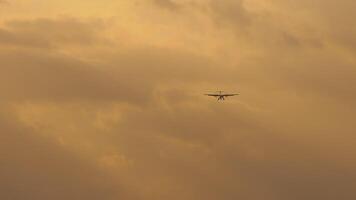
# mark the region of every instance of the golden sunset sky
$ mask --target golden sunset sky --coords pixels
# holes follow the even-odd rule
[[[0,0],[0,200],[254,200],[356,200],[356,0],[41,0]],[[202,94],[222,90],[242,94],[222,102]]]

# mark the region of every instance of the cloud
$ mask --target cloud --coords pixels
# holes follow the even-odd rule
[[[327,27],[337,22],[328,22],[329,10],[338,3],[327,2],[330,7],[318,7],[308,1],[295,2],[274,0],[268,3],[260,1],[195,1],[154,1],[162,7],[149,7],[152,1],[133,6],[132,1],[122,1],[120,13],[103,20],[93,20],[74,13],[74,18],[65,17],[16,20],[5,22],[0,31],[0,89],[1,93],[0,112],[1,152],[5,152],[0,174],[4,181],[0,182],[2,199],[32,197],[36,199],[182,199],[193,200],[236,199],[265,200],[294,199],[354,199],[355,161],[354,117],[355,113],[353,85],[355,73],[352,50],[340,42],[344,29],[331,30]],[[202,94],[217,89],[242,93],[237,97],[221,103]],[[179,14],[172,12],[156,12],[163,7],[171,10],[183,8]],[[336,12],[342,16],[335,21],[347,19],[342,12]],[[102,8],[98,6],[94,13],[100,13]],[[63,12],[53,9],[54,14]]]
[[[182,2],[178,3],[174,1],[170,0],[154,0],[154,4],[160,6],[158,7],[167,8],[172,11],[178,11],[185,7],[186,13],[193,12],[202,13],[213,21],[216,25],[220,25],[223,27],[228,26],[232,26],[236,28],[241,28],[248,24],[250,20],[250,13],[245,8],[243,4],[243,0],[232,0],[218,1],[220,2],[214,1],[194,1],[196,0]]]
[[[212,106],[208,109],[200,109],[195,106],[181,106],[170,103],[170,110],[164,110],[157,105],[141,111],[128,113],[124,120],[119,123],[115,132],[123,134],[115,135],[113,141],[119,141],[118,145],[123,153],[135,161],[134,169],[141,173],[147,182],[142,183],[151,185],[156,189],[160,188],[171,193],[166,196],[177,199],[189,196],[191,200],[197,196],[202,199],[213,199],[220,198],[225,199],[241,197],[256,199],[260,198],[271,199],[278,198],[278,199],[303,197],[307,199],[318,198],[331,198],[341,194],[347,194],[350,198],[354,195],[349,185],[352,185],[352,178],[345,178],[343,174],[347,173],[349,177],[356,177],[350,167],[356,164],[324,153],[329,148],[320,146],[311,141],[312,145],[307,144],[296,134],[304,135],[300,130],[292,129],[288,124],[282,124],[278,127],[264,126],[268,119],[255,113],[238,107],[232,110],[229,106]],[[335,179],[344,183],[346,187],[338,188]],[[306,183],[317,181],[317,186]],[[283,126],[287,129],[289,135],[283,131]],[[305,136],[310,140],[314,140],[312,136]],[[336,158],[338,162],[328,163]],[[159,183],[165,182],[164,187]],[[145,165],[144,169],[139,166]],[[145,171],[151,172],[147,175]]]
[[[103,101],[127,100],[140,101],[147,98],[149,90],[146,90],[149,85],[137,85],[137,89],[131,88],[128,84],[130,77],[126,77],[119,72],[116,77],[108,72],[98,69],[76,59],[72,59],[65,56],[61,57],[48,55],[41,53],[30,54],[22,52],[14,52],[12,53],[2,53],[3,62],[6,66],[2,69],[12,78],[6,78],[5,73],[3,76],[3,83],[9,84],[2,86],[4,91],[9,100],[24,100],[55,101],[86,100],[105,100]],[[22,60],[16,59],[20,56]]]
[[[1,86],[4,96],[10,101],[24,101],[28,100],[37,101],[104,101],[111,102],[115,101],[138,102],[141,104],[150,100],[157,85],[163,83],[202,81],[209,77],[213,77],[215,72],[209,68],[209,61],[200,61],[198,57],[192,56],[188,54],[180,54],[182,55],[174,58],[172,53],[179,54],[178,52],[169,52],[156,49],[152,49],[148,52],[138,50],[125,54],[117,53],[111,62],[115,63],[115,67],[111,64],[95,65],[91,64],[72,57],[48,54],[41,51],[37,53],[19,50],[0,52],[0,56],[4,65],[1,77],[2,86]],[[208,77],[199,73],[200,70],[205,70]],[[134,56],[141,56],[141,60],[135,60]],[[158,66],[166,66],[164,69]]]
[[[1,145],[2,157],[0,169],[0,176],[2,177],[0,193],[0,198],[5,199],[12,199],[16,200],[25,198],[30,199],[96,199],[99,197],[109,199],[123,198],[128,199],[136,199],[134,193],[130,191],[118,182],[112,179],[109,175],[98,170],[98,168],[89,161],[75,156],[69,151],[50,139],[39,135],[32,129],[23,125],[12,116],[8,109],[1,108],[2,113],[0,117],[1,133]]]
[[[41,47],[48,47],[49,45],[47,41],[39,38],[34,38],[25,36],[17,35],[14,34],[7,30],[3,29],[1,30],[0,31],[0,41],[2,45],[18,45],[22,46]]]
[[[7,21],[4,28],[0,30],[0,43],[4,45],[12,45],[23,46],[48,48],[57,45],[90,45],[99,40],[97,29],[92,28],[95,26],[98,28],[103,28],[104,24],[100,20],[89,23],[79,21],[75,19],[65,18],[57,20],[49,19],[38,19],[30,21],[22,20],[17,20]]]
[[[181,8],[180,5],[175,2],[171,0],[154,0],[154,3],[159,6],[165,8],[169,9],[170,10],[179,10]]]
[[[203,81],[216,75],[213,64],[208,58],[175,50],[155,48],[148,48],[127,49],[127,51],[115,50],[104,55],[109,62],[103,63],[99,62],[92,64],[78,54],[78,58],[60,52],[69,47],[62,44],[74,45],[79,41],[75,39],[88,37],[97,39],[98,35],[93,34],[89,25],[76,26],[76,19],[73,23],[69,21],[37,20],[33,22],[15,21],[8,23],[11,31],[3,29],[0,33],[0,41],[12,48],[0,50],[0,55],[3,65],[1,77],[2,90],[6,100],[13,101],[102,101],[112,102],[116,101],[137,102],[141,104],[150,100],[157,85],[162,83]],[[72,26],[70,32],[63,34],[69,37],[63,39],[60,32],[67,29],[66,25]],[[40,31],[48,26],[57,34],[47,34]],[[80,45],[79,50],[85,50],[96,46],[88,46],[83,40],[83,45]],[[204,75],[198,72],[205,70]],[[97,44],[101,41],[93,39]],[[135,59],[140,56],[140,60]]]
[[[227,0],[225,1],[220,1],[222,2],[215,1],[211,1],[209,6],[212,11],[213,11],[212,16],[214,16],[214,19],[217,24],[225,24],[223,23],[231,24],[240,28],[241,28],[241,25],[245,25],[249,23],[250,19],[250,14],[245,8],[243,5],[243,0]]]

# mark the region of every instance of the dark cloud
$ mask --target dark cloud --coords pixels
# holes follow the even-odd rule
[[[17,200],[24,199],[70,199],[97,199],[99,198],[112,199],[122,198],[127,199],[137,199],[135,193],[124,187],[120,183],[113,179],[105,172],[103,172],[89,161],[85,160],[73,155],[71,152],[63,148],[58,143],[36,133],[33,129],[21,125],[8,109],[1,109],[0,121],[1,131],[0,139],[1,138],[0,147],[2,158],[0,162],[0,173],[1,181],[0,198]]]
[[[103,29],[104,25],[100,20],[88,22],[82,22],[75,19],[68,18],[66,19],[60,19],[56,20],[50,19],[39,19],[28,21],[23,20],[23,21],[18,20],[14,21],[7,21],[4,28],[0,29],[0,44],[5,45],[13,45],[27,47],[36,47],[47,48],[60,45],[91,45],[95,42],[97,43],[99,39],[98,35],[99,29]]]
[[[223,25],[231,25],[235,28],[237,29],[241,29],[243,28],[250,23],[250,18],[251,13],[250,13],[244,8],[243,4],[243,0],[226,0],[224,1],[210,1],[209,7],[212,12],[212,16],[214,17],[214,21],[218,24]]]
[[[199,60],[199,58],[188,54],[182,54],[179,57],[177,51],[173,57],[172,52],[153,49],[148,52],[139,50],[130,52],[130,54],[122,53],[114,54],[115,58],[111,58],[115,64],[92,65],[84,61],[66,56],[53,55],[41,51],[37,53],[30,53],[27,51],[18,50],[3,52],[0,53],[1,60],[4,65],[2,74],[0,75],[2,84],[1,88],[6,99],[18,101],[32,100],[37,101],[71,101],[75,100],[94,101],[118,101],[139,102],[141,104],[148,101],[153,94],[154,88],[160,83],[165,83],[201,81],[216,75],[209,61]],[[203,69],[206,74],[198,73]],[[140,60],[135,59],[136,56],[141,56]]]
[[[181,9],[181,5],[180,5],[175,2],[171,0],[154,0],[154,4],[155,4],[161,7],[171,10],[176,11],[180,9]]]
[[[4,29],[0,29],[0,42],[2,46],[16,46],[31,47],[48,48],[50,45],[48,41],[42,38],[35,38],[30,36],[18,34],[14,34],[14,33],[8,30]]]
[[[353,9],[356,5],[355,1],[350,0],[336,1],[328,0],[324,1],[320,0],[306,1],[284,1],[276,0],[276,5],[282,6],[281,7],[286,10],[289,10],[297,16],[302,14],[302,16],[304,15],[306,21],[303,23],[304,27],[310,29],[319,34],[319,39],[324,38],[327,42],[336,44],[353,51],[355,50],[355,21],[350,18],[353,14]],[[311,25],[314,27],[307,27]],[[293,17],[289,18],[293,20]]]
[[[267,66],[274,66],[267,69],[266,73],[271,74],[276,77],[279,77],[281,84],[287,84],[285,90],[288,88],[300,95],[307,95],[316,96],[330,100],[340,101],[346,104],[344,106],[354,104],[350,102],[355,100],[356,96],[354,89],[355,81],[352,77],[356,75],[356,71],[352,66],[354,65],[347,60],[342,59],[326,48],[319,49],[314,52],[305,53],[305,51],[289,52],[280,53],[284,57],[280,59],[269,59],[264,61]],[[307,47],[302,47],[302,49],[309,48]]]
[[[243,5],[243,0],[236,0],[214,1],[198,2],[194,1],[190,1],[177,3],[177,2],[170,0],[154,0],[154,4],[160,7],[168,9],[172,11],[178,11],[184,9],[188,12],[198,12],[202,13],[213,21],[214,24],[224,28],[228,27],[237,30],[243,29],[250,23],[251,13],[246,10]]]
[[[136,91],[127,86],[130,77],[126,77],[122,80],[109,73],[93,67],[76,59],[71,59],[67,57],[59,57],[42,54],[31,54],[15,52],[10,54],[6,53],[2,53],[2,61],[5,67],[2,69],[7,74],[3,74],[2,81],[3,91],[10,100],[33,100],[41,101],[45,100],[56,101],[63,101],[80,99],[83,100],[103,100],[110,101],[130,99],[134,101],[146,98],[148,90],[143,90],[144,86],[138,87]]]

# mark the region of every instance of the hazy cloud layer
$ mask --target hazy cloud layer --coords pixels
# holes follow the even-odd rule
[[[1,151],[2,157],[0,169],[1,182],[0,197],[3,199],[93,199],[101,198],[110,199],[122,198],[129,199],[137,199],[136,195],[120,184],[112,179],[110,175],[97,169],[92,163],[74,155],[68,150],[63,148],[57,142],[53,141],[46,137],[39,136],[34,130],[29,127],[20,125],[6,109],[1,109],[0,123],[1,127]]]
[[[176,3],[176,2],[169,0],[154,0],[154,3],[158,5],[159,6],[172,10],[176,10],[180,8],[179,4]]]
[[[352,8],[354,1],[298,1],[224,0],[220,1],[200,0],[186,0],[106,1],[91,1],[84,5],[81,1],[62,1],[50,0],[41,6],[15,0],[1,9],[4,17],[0,26],[0,148],[2,155],[0,170],[0,199],[74,199],[137,199],[208,200],[223,199],[309,200],[355,199],[356,163],[353,158],[356,152],[354,131],[356,74],[354,22]],[[242,94],[223,103],[202,95],[220,89]]]

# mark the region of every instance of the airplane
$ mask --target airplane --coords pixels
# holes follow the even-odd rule
[[[218,102],[220,100],[225,100],[225,98],[238,95],[240,94],[235,94],[223,93],[223,91],[219,91],[215,94],[206,94],[204,95],[215,97],[217,97]]]

